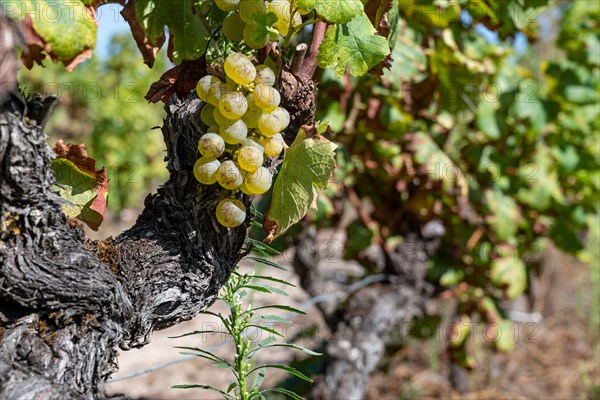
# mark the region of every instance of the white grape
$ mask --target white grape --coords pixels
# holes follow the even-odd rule
[[[247,190],[253,194],[262,194],[269,190],[271,186],[272,182],[272,176],[268,169],[261,166],[259,169],[252,173],[247,174],[244,182]]]
[[[228,119],[235,120],[241,118],[246,112],[248,108],[248,103],[245,97],[241,92],[235,91],[228,91],[223,94],[219,102],[219,109],[222,115]]]
[[[213,115],[215,107],[210,104],[205,104],[202,109],[201,112],[200,117],[202,122],[208,126],[211,126],[216,124],[216,122]]]
[[[274,88],[270,86],[263,84],[258,84],[255,88],[253,94],[253,100],[256,105],[262,109],[267,112],[271,112],[280,104],[281,98],[279,92]]]
[[[257,25],[251,24],[246,24],[243,30],[243,39],[246,44],[253,49],[261,49],[266,45],[269,38],[266,36],[262,36],[258,39],[254,37],[255,30]]]
[[[225,117],[221,112],[218,107],[215,107],[213,111],[213,116],[217,124],[218,125],[222,128],[226,128],[230,126],[236,122],[236,120],[233,120]]]
[[[264,113],[259,119],[258,123],[258,127],[261,133],[265,136],[269,137],[274,135],[284,130],[288,126],[289,122],[289,113],[284,109],[280,107],[270,113]]]
[[[269,137],[263,138],[264,153],[269,157],[275,157],[279,155],[282,151],[284,146],[284,142],[281,134],[279,133]]]
[[[246,123],[247,127],[252,129],[258,127],[258,121],[263,113],[262,109],[257,106],[256,105],[253,100],[253,96],[250,92],[246,97],[248,102],[248,110],[241,119]]]
[[[241,143],[242,146],[251,146],[255,147],[261,151],[262,152],[264,152],[264,148],[263,147],[256,139],[250,138],[245,138]]]
[[[209,158],[216,158],[220,156],[224,152],[225,148],[225,143],[222,137],[215,133],[207,133],[202,135],[198,143],[198,149],[202,156]]]
[[[237,83],[241,85],[247,85],[255,80],[256,74],[256,70],[250,59],[244,55],[239,53],[232,53],[225,59],[224,66],[225,73]]]
[[[208,185],[214,184],[217,180],[218,173],[217,172],[221,164],[219,160],[202,157],[196,161],[193,168],[193,172],[195,177],[199,182],[203,184]]]
[[[250,192],[246,186],[246,185],[245,181],[238,189],[242,191],[244,194],[248,195],[252,195],[254,194]]]
[[[237,42],[243,40],[243,31],[242,27],[246,25],[238,12],[234,14],[230,14],[224,18],[221,30],[226,38],[231,41]],[[241,2],[240,4],[240,11],[241,9]]]
[[[274,72],[271,68],[264,64],[256,66],[257,74],[254,80],[255,85],[262,84],[269,86],[273,86],[276,80],[276,76]]]
[[[216,210],[216,216],[219,223],[224,226],[230,228],[236,227],[240,225],[245,221],[246,217],[246,209],[242,202],[236,199],[222,199],[218,204]]]
[[[218,103],[221,97],[221,93],[226,89],[226,85],[217,77],[212,75],[207,75],[200,79],[196,87],[196,90],[199,98],[205,102],[213,105],[214,106],[218,106]]]
[[[228,12],[236,10],[239,6],[240,0],[215,0],[215,3],[219,9]]]
[[[268,7],[268,11],[273,13],[277,16],[277,20],[274,25],[281,35],[285,36],[288,34],[290,25],[291,15],[292,8],[290,2],[286,0],[274,0],[269,3]],[[300,23],[298,23],[298,19],[294,17],[294,27],[302,23],[301,17],[297,14],[300,19]]]
[[[245,22],[249,24],[253,24],[257,23],[251,18],[255,14],[266,14],[267,10],[264,0],[241,0],[239,6],[239,12],[241,19]]]
[[[221,126],[219,133],[223,138],[226,143],[231,144],[238,144],[244,140],[247,136],[248,130],[246,124],[241,120],[236,120],[231,126],[225,127]]]
[[[262,165],[263,161],[263,152],[258,148],[254,146],[244,146],[237,151],[237,161],[240,168],[246,171],[251,172],[255,171]]]
[[[244,181],[243,175],[233,160],[227,160],[222,162],[218,169],[217,174],[217,181],[223,188],[227,189],[232,190],[240,186]]]

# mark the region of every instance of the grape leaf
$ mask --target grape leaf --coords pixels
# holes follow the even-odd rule
[[[486,218],[486,221],[493,230],[498,238],[503,241],[508,241],[514,238],[518,229],[519,222],[521,221],[521,214],[514,199],[505,195],[499,190],[488,190],[485,191],[484,202],[490,213]]]
[[[167,2],[154,0],[136,0],[136,15],[150,42],[155,45],[159,44],[164,34],[164,27],[167,26],[170,34],[169,57],[174,63],[180,63],[184,60],[191,60],[196,59],[203,55],[210,35],[202,23],[198,14],[194,12],[192,0],[171,0]]]
[[[87,58],[91,57],[91,51],[94,47],[96,42],[97,26],[95,9],[79,1],[67,0],[27,0],[20,2],[2,3],[8,16],[23,23],[25,41],[28,48],[23,55],[23,62],[27,68],[32,68],[35,62],[40,64],[47,54],[53,61],[61,61],[70,71]]]
[[[376,35],[376,30],[363,12],[346,24],[330,26],[320,47],[317,59],[318,65],[322,68],[335,68],[336,76],[341,76],[349,64],[351,76],[359,76],[365,74],[368,70],[384,60],[390,51],[387,39],[381,36]]]
[[[255,43],[261,43],[265,37],[269,36],[270,38],[273,34],[277,35],[279,33],[273,26],[277,20],[277,16],[271,12],[265,13],[257,13],[253,14],[250,18],[255,22],[255,26],[252,30],[250,35]]]
[[[318,134],[308,138],[305,129],[301,128],[295,140],[285,153],[281,169],[274,185],[271,205],[265,215],[263,227],[268,234],[267,243],[271,241],[301,219],[307,212],[316,197],[316,188],[323,189],[327,186],[328,180],[334,172],[335,164],[334,151],[337,146],[333,143]]]
[[[314,0],[314,7],[317,13],[328,21],[337,24],[344,24],[352,20],[356,16],[360,14],[363,10],[363,3],[359,0]],[[304,9],[306,9],[307,2],[303,3]]]
[[[525,265],[522,260],[514,256],[514,254],[506,254],[506,255],[493,261],[491,265],[491,270],[490,279],[493,284],[498,287],[506,287],[506,293],[509,298],[514,299],[521,295],[525,289],[527,284],[527,279]]]
[[[57,183],[54,188],[67,202],[63,207],[63,211],[69,218],[76,218],[87,224],[92,229],[97,231],[100,224],[102,223],[107,203],[109,181],[105,167],[95,171],[96,161],[92,158],[88,157],[85,145],[66,145],[60,139],[53,150],[57,156],[52,162],[51,166]]]

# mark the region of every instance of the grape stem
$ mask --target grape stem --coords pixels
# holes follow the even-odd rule
[[[303,75],[308,78],[312,78],[317,66],[317,57],[319,48],[321,44],[324,39],[327,27],[327,22],[319,21],[314,24],[312,39],[309,53],[305,60],[303,68]]]

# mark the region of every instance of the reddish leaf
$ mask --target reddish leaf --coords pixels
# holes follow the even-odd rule
[[[164,35],[158,38],[155,44],[151,44],[142,27],[137,18],[136,11],[135,0],[130,0],[121,12],[121,14],[128,23],[130,27],[133,36],[146,64],[151,68],[152,68],[158,52],[164,43],[165,39]]]
[[[185,61],[164,73],[158,81],[152,84],[148,92],[144,98],[153,103],[160,101],[166,102],[174,93],[180,98],[185,99],[191,90],[195,88],[197,83],[202,76],[206,75],[206,69],[207,67],[205,58],[202,57],[196,60]]]
[[[79,219],[92,229],[97,230],[103,219],[107,207],[108,185],[109,181],[105,166],[96,171],[96,161],[87,155],[86,146],[82,144],[76,145],[70,144],[66,145],[60,139],[55,146],[54,151],[57,156],[53,163],[53,169],[60,185],[59,193],[73,205],[64,210],[69,216]]]

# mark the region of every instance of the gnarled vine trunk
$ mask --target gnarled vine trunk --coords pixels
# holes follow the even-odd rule
[[[148,343],[153,330],[167,327],[193,317],[203,308],[211,303],[241,256],[247,224],[229,230],[219,225],[214,215],[215,204],[229,192],[215,186],[198,185],[193,176],[192,167],[197,157],[196,143],[201,133],[197,118],[202,101],[193,96],[183,102],[174,98],[167,103],[163,132],[167,148],[167,160],[170,178],[157,192],[146,198],[144,211],[132,228],[115,238],[100,242],[91,242],[86,239],[81,228],[71,226],[61,211],[62,201],[51,188],[54,180],[50,167],[52,155],[42,128],[54,103],[54,99],[35,96],[28,102],[13,94],[0,110],[0,399],[93,399],[105,397],[103,384],[116,369],[117,350],[143,346]]]

